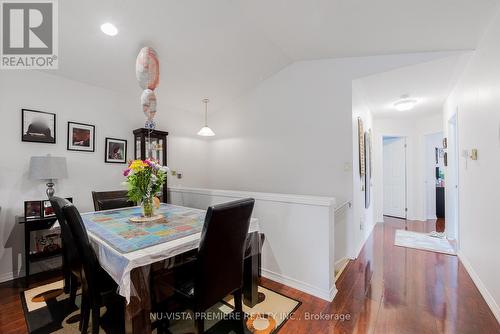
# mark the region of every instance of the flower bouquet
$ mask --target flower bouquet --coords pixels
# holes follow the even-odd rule
[[[143,217],[149,218],[154,216],[155,203],[154,205],[155,194],[158,193],[165,182],[169,169],[165,166],[161,166],[158,162],[149,159],[147,160],[135,160],[130,162],[128,168],[124,170],[123,174],[126,178],[124,184],[127,186],[128,190],[127,196],[129,200],[141,204],[143,211]]]

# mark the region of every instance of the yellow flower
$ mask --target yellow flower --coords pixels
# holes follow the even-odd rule
[[[135,172],[138,172],[148,166],[148,165],[141,160],[135,160],[133,161],[132,161],[129,167],[131,169]]]

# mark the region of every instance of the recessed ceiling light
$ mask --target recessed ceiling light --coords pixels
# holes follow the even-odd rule
[[[111,23],[105,23],[101,25],[101,31],[107,35],[112,36],[114,36],[118,34],[118,29]]]
[[[414,108],[418,101],[415,99],[403,99],[394,103],[394,106],[396,110],[401,111],[406,111],[410,110]]]

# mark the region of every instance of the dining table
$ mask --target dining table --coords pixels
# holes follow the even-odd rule
[[[117,293],[125,298],[126,303],[125,312],[125,328],[127,333],[151,333],[151,302],[152,294],[150,284],[151,267],[161,263],[164,267],[177,256],[198,248],[206,214],[205,210],[169,204],[161,203],[154,214],[162,217],[152,222],[132,222],[130,218],[136,218],[142,215],[141,207],[131,207],[83,213],[81,216],[91,243],[102,267],[116,283],[118,287]],[[257,270],[258,262],[256,256],[251,256],[245,264],[244,283],[243,291],[245,303],[251,307],[258,302],[257,285]],[[252,243],[258,243],[259,223],[258,219],[252,218],[250,223],[248,240]],[[253,245],[254,250],[261,245]]]

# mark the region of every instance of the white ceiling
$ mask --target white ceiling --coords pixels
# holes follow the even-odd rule
[[[59,2],[60,44],[60,68],[55,74],[96,85],[139,95],[140,91],[134,75],[135,57],[142,46],[151,46],[158,51],[161,65],[161,82],[159,90],[164,103],[188,110],[201,109],[201,99],[207,95],[213,102],[211,107],[216,108],[253,87],[260,81],[293,62],[298,60],[411,52],[468,49],[474,48],[497,5],[497,0],[381,0],[375,1],[363,0],[174,0],[65,0]],[[101,33],[98,26],[107,21],[114,23],[120,32],[116,37],[109,37]]]
[[[470,58],[471,52],[456,52],[455,54],[444,58],[401,68],[355,80],[363,96],[365,103],[375,117],[410,117],[441,113],[444,102],[450,93],[459,75]],[[403,94],[418,101],[417,105],[410,111],[399,111],[394,108],[394,103],[400,99]]]

